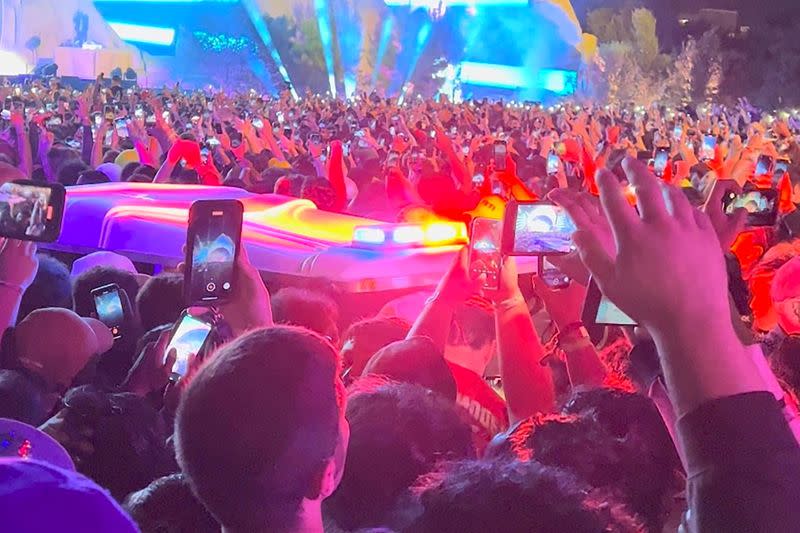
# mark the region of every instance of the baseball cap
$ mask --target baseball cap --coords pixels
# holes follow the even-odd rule
[[[78,259],[73,263],[72,270],[70,275],[73,280],[83,273],[95,267],[100,266],[112,268],[133,274],[136,278],[140,286],[149,279],[148,275],[139,273],[136,269],[132,261],[127,257],[111,251],[98,251],[89,254]]]
[[[8,458],[0,458],[0,512],[4,531],[24,531],[28,533],[47,533],[57,531],[61,533],[135,533],[137,529],[131,520],[107,492],[89,479],[78,473],[39,461]]]
[[[96,168],[96,170],[106,175],[111,182],[117,182],[121,181],[122,168],[114,163],[103,163]]]
[[[456,382],[442,353],[435,345],[432,340],[426,337],[414,337],[391,343],[375,353],[366,365],[362,375],[382,375],[396,381],[418,384],[455,401],[456,397]]]
[[[54,439],[49,435],[34,427],[19,421],[6,418],[0,418],[0,458],[13,458],[23,460],[34,460],[42,462],[67,470],[74,471],[75,466],[67,451]]]
[[[46,308],[36,310],[29,314],[14,330],[14,351],[19,364],[42,378],[50,389],[66,386],[70,384],[79,371],[83,369],[94,355],[104,353],[113,346],[113,336],[106,326],[94,319],[81,317],[71,310],[56,308]]]

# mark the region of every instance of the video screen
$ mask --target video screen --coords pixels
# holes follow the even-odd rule
[[[502,263],[502,253],[501,249],[502,235],[502,221],[478,218],[472,223],[472,234],[470,240],[470,272],[473,277],[485,275],[484,288],[497,289],[499,285],[499,274]]]
[[[97,315],[99,320],[109,327],[119,326],[123,323],[124,315],[122,304],[119,294],[115,289],[110,291],[95,295],[95,304]]]
[[[236,242],[239,231],[240,221],[236,213],[232,210],[212,210],[211,215],[195,222],[196,232],[194,238],[192,254],[192,285],[191,290],[192,300],[196,302],[215,300],[225,296],[230,293],[232,287],[234,263],[236,255]]]
[[[634,326],[638,324],[603,295],[598,306],[595,322],[599,324],[604,324],[625,325]]]
[[[53,219],[53,208],[51,203],[52,188],[18,184],[9,182],[0,186],[0,235],[23,240],[37,240],[42,238],[47,232],[48,221]]]
[[[563,254],[571,252],[574,248],[572,236],[576,229],[575,225],[567,213],[559,206],[547,204],[522,204],[518,206],[513,243],[513,253],[520,254]]]
[[[196,318],[189,315],[185,315],[175,331],[165,353],[165,356],[169,354],[172,349],[176,349],[176,359],[172,369],[173,373],[183,376],[186,374],[188,367],[188,359],[190,355],[197,355],[205,342],[211,330],[211,325]]]

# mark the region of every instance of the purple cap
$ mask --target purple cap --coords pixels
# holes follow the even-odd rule
[[[92,481],[80,474],[37,461],[6,458],[0,458],[0,513],[3,531],[24,531],[30,533],[58,532],[63,533],[135,533],[137,529],[133,522],[107,492]]]

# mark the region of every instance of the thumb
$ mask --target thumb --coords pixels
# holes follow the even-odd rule
[[[166,355],[163,367],[167,372],[171,372],[177,359],[177,350],[172,347]]]
[[[615,274],[614,264],[612,259],[607,252],[598,238],[590,232],[585,230],[578,230],[573,235],[573,240],[578,249],[581,259],[601,288],[606,285],[612,282]]]
[[[735,235],[739,234],[743,230],[747,216],[747,210],[744,208],[737,208],[734,213],[730,216],[729,221],[731,232]]]

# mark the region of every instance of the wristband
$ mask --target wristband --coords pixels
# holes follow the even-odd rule
[[[577,333],[579,337],[583,338],[585,337],[589,337],[588,330],[584,326],[582,322],[574,322],[562,328],[559,329],[559,338],[564,338],[569,336],[573,336]]]
[[[495,308],[499,311],[507,311],[512,309],[520,305],[525,305],[527,311],[527,303],[521,293],[510,298],[497,303]]]

